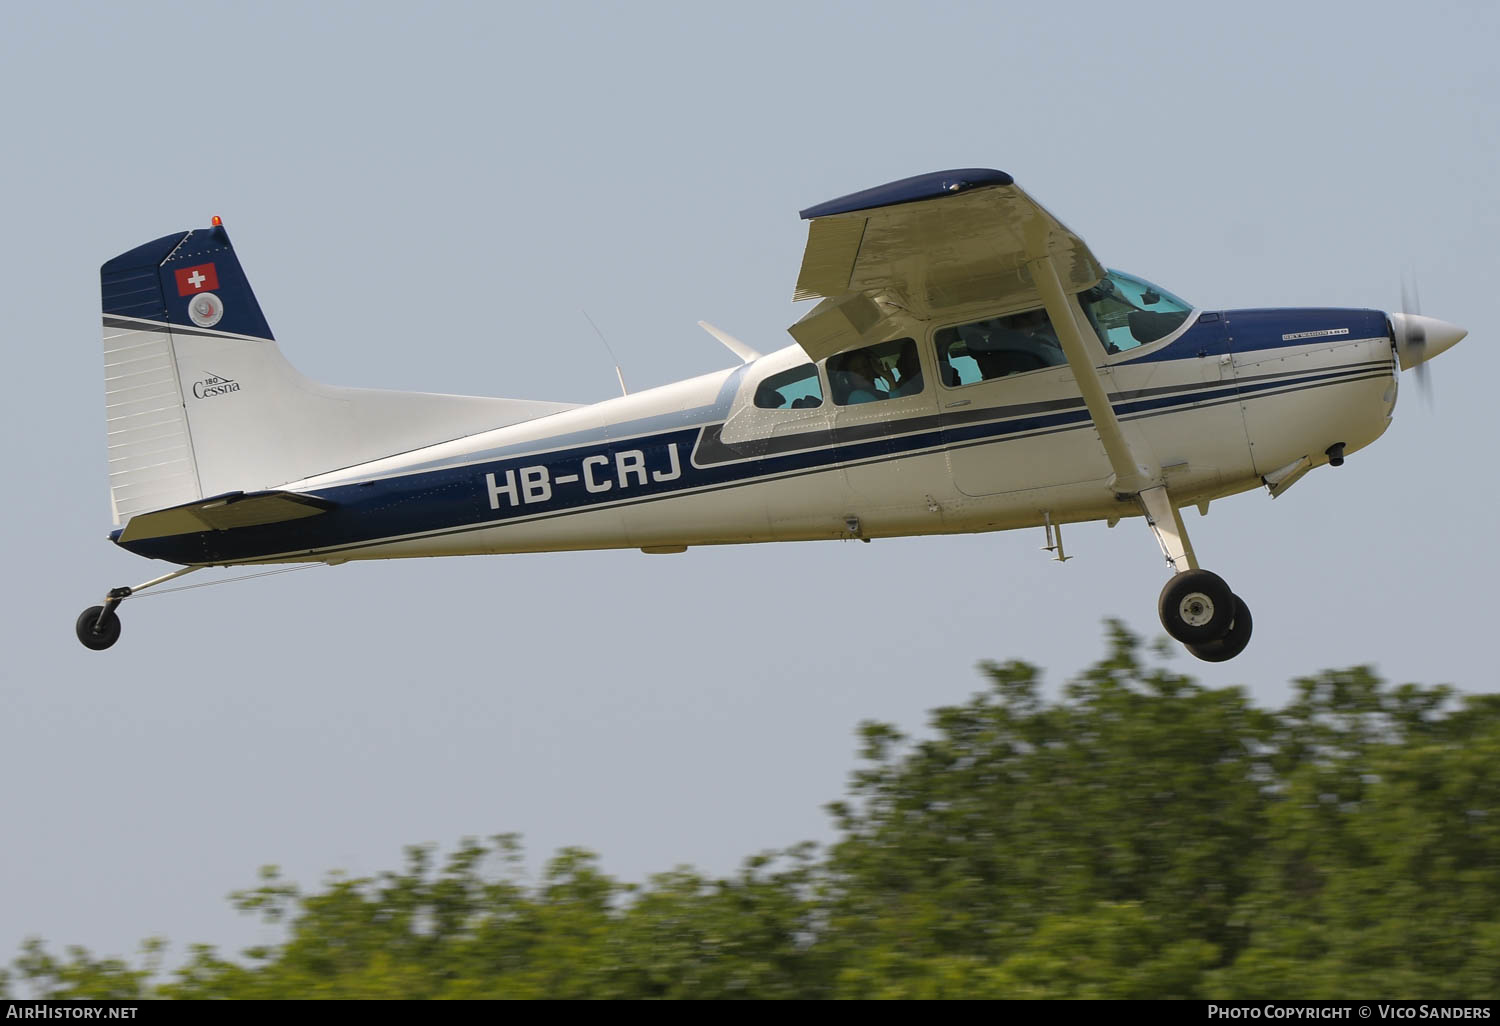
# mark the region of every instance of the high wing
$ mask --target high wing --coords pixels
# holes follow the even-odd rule
[[[788,330],[814,361],[853,345],[876,328],[883,315],[880,304],[891,304],[923,318],[978,301],[1039,306],[1042,300],[1027,263],[1049,255],[1067,292],[1077,292],[1098,282],[1106,272],[1082,240],[1016,185],[1008,173],[987,169],[959,169],[920,175],[845,196],[803,210],[800,215],[812,223],[793,301],[817,298],[825,300]]]
[[[1081,239],[1015,185],[1009,173],[988,169],[959,169],[912,177],[820,204],[800,213],[812,223],[795,299],[825,297],[788,331],[814,361],[874,337],[883,328],[886,307],[896,307],[924,320],[969,303],[989,301],[999,306],[1045,307],[1114,472],[1111,486],[1118,495],[1143,495],[1146,515],[1154,527],[1168,507],[1161,485],[1161,470],[1147,452],[1133,452],[1098,375],[1094,351],[1087,344],[1067,297],[1097,283],[1106,272]]]

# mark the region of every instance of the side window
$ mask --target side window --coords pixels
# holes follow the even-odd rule
[[[836,405],[843,406],[889,399],[921,393],[924,387],[917,347],[913,338],[902,338],[829,357],[827,363],[832,398]]]
[[[820,407],[822,403],[822,390],[816,367],[808,363],[769,377],[760,384],[754,396],[754,406],[764,409],[803,409]]]
[[[1044,309],[1038,309],[1011,315],[991,318],[941,329],[935,335],[940,376],[948,387],[957,387],[1066,363],[1066,357]]]

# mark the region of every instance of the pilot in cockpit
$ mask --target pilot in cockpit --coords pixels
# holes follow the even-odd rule
[[[1063,363],[1065,359],[1044,308],[959,328],[961,336],[965,339],[968,350],[980,367],[983,381]]]

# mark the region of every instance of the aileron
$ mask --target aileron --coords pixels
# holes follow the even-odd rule
[[[809,229],[809,237],[793,300],[798,301],[829,296],[836,296],[848,291],[867,223],[867,218],[814,220]]]

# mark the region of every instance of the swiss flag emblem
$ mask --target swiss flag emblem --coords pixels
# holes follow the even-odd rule
[[[219,284],[214,263],[207,263],[201,265],[175,270],[175,277],[180,296],[184,296],[217,289]]]

